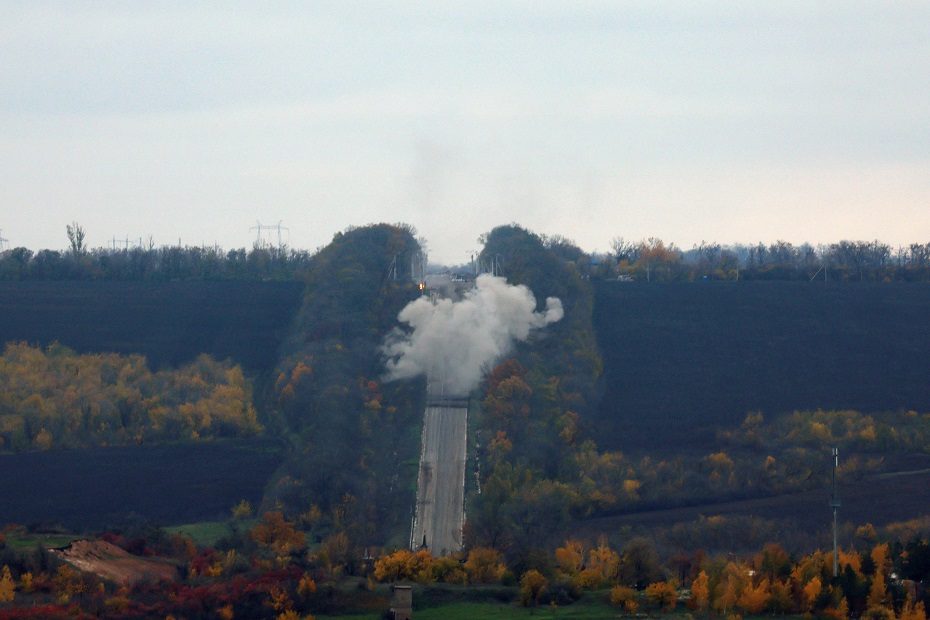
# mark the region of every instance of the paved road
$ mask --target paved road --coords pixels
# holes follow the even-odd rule
[[[464,480],[466,463],[467,408],[461,407],[428,405],[425,410],[422,437],[422,447],[418,477],[416,513],[411,538],[411,548],[420,548],[425,538],[427,545],[434,555],[441,555],[460,550],[462,545],[462,529],[464,518]]]

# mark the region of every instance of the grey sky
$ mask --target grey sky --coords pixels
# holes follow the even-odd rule
[[[879,238],[893,244],[930,240],[930,2],[639,2],[271,3],[103,2],[0,2],[0,228],[13,245],[63,248],[65,224],[75,219],[85,225],[91,245],[105,245],[112,236],[153,236],[156,243],[249,245],[253,223],[285,222],[293,246],[312,248],[326,243],[338,229],[375,221],[408,221],[418,228],[438,261],[462,262],[479,234],[499,224],[517,221],[538,232],[564,234],[589,250],[608,248],[610,238],[658,236],[687,248],[700,241],[825,241]]]

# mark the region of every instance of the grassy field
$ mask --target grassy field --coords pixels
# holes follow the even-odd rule
[[[63,547],[80,537],[69,534],[58,534],[30,533],[23,530],[18,530],[7,533],[5,542],[6,546],[18,552],[26,552],[34,550],[38,546],[45,548],[58,548]]]
[[[926,351],[930,350],[930,286],[918,283],[713,282],[665,284],[602,282],[597,284],[594,320],[605,367],[603,379],[604,394],[595,423],[599,446],[626,449],[697,445],[713,440],[715,427],[738,425],[749,411],[761,411],[767,416],[799,409],[855,409],[871,413],[899,409],[930,410],[930,383],[927,379]]]
[[[270,440],[238,440],[182,444],[102,448],[85,450],[38,452],[0,455],[0,498],[0,523],[41,524],[61,526],[74,532],[141,520],[164,525],[226,519],[234,505],[244,498],[257,506],[267,481],[283,459],[281,445]]]
[[[1,281],[0,286],[0,344],[17,340],[42,345],[57,341],[82,353],[102,352],[139,353],[146,355],[153,368],[169,365],[175,366],[192,359],[201,353],[208,353],[220,359],[231,358],[249,371],[262,371],[274,366],[281,341],[285,336],[301,300],[303,285],[298,282],[197,281],[163,282],[70,281],[54,282],[33,281],[21,282]]]
[[[588,620],[617,618],[623,615],[620,611],[609,606],[606,601],[607,597],[606,593],[591,593],[571,605],[554,607],[546,605],[542,605],[536,608],[525,608],[518,603],[486,602],[454,602],[426,608],[415,607],[413,616],[418,620],[471,620],[475,619],[504,620],[515,618],[558,618],[568,620]],[[350,620],[380,620],[382,616],[378,613],[348,615],[316,615],[317,619]],[[677,620],[682,617],[674,614],[661,615],[668,620]]]
[[[220,520],[218,521],[205,521],[181,525],[172,526],[164,528],[168,533],[186,535],[193,539],[197,545],[213,547],[217,541],[234,533],[232,523],[228,520]],[[259,521],[256,519],[244,519],[234,523],[241,532],[251,529]]]

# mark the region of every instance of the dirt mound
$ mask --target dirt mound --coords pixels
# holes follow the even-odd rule
[[[178,577],[176,567],[166,560],[146,558],[135,556],[115,545],[104,541],[79,540],[64,548],[52,550],[55,555],[81,571],[88,572],[121,585],[127,585],[144,581],[155,582],[167,580],[174,580]]]

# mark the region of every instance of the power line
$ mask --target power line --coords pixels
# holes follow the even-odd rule
[[[282,248],[284,244],[282,232],[286,232],[289,239],[289,228],[282,225],[282,221],[280,220],[274,225],[264,225],[259,221],[257,221],[255,226],[250,227],[249,231],[256,230],[256,239],[255,243],[257,247],[262,247],[269,244],[262,244],[262,236],[263,232],[276,232],[278,249]]]

